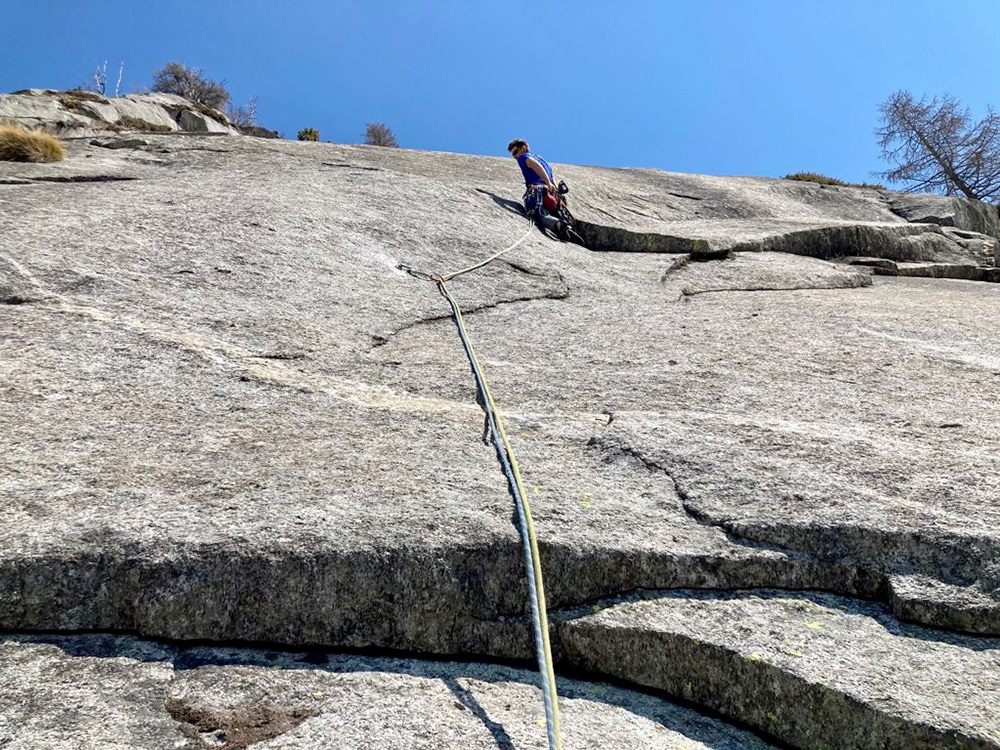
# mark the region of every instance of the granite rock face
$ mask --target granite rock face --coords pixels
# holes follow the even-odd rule
[[[60,91],[32,89],[12,94],[0,94],[0,122],[16,122],[30,128],[38,128],[54,132],[67,137],[114,128],[137,130],[148,129],[237,135],[238,131],[228,123],[223,113],[199,106],[179,96],[161,93],[131,94],[119,97],[107,97],[91,92]]]
[[[616,675],[675,694],[742,720],[794,747],[869,747],[906,749],[919,747],[994,748],[1000,745],[1000,644],[987,640],[942,634],[900,624],[884,607],[827,595],[766,591],[723,593],[690,592],[650,593],[626,602],[611,603],[598,614],[587,612],[559,623],[560,640],[567,661],[600,673]]]
[[[992,270],[990,207],[957,205],[904,218],[900,196],[786,181],[560,166],[588,248],[555,242],[528,226],[517,205],[519,175],[510,159],[182,134],[71,140],[69,160],[51,165],[0,163],[0,548],[0,629],[23,634],[0,653],[9,680],[33,659],[65,659],[30,633],[61,631],[125,632],[146,637],[323,649],[390,649],[466,660],[533,659],[526,585],[510,495],[485,429],[472,378],[445,301],[421,275],[464,268],[524,238],[514,251],[448,284],[462,307],[531,493],[560,668],[586,670],[662,691],[798,747],[1000,747],[986,707],[994,698],[1000,630],[1000,428],[989,405],[1000,369],[1000,287],[980,281],[872,275],[915,263]],[[272,687],[243,660],[216,684],[213,670],[176,676],[153,658],[127,664],[137,677],[99,709],[119,717],[121,700],[144,705],[134,720],[180,742],[211,743],[212,724],[242,726],[252,720],[322,742],[345,724],[306,699],[326,678]],[[538,727],[485,708],[486,722],[456,695],[474,721],[443,727],[429,723],[385,746],[464,746],[466,730],[485,746],[531,747]],[[410,687],[376,681],[338,687],[405,716]],[[821,608],[836,642],[806,643],[790,609]],[[932,675],[946,673],[966,690],[968,709],[942,717]],[[614,719],[595,718],[602,746],[652,746],[641,727],[616,734]],[[89,651],[81,685],[121,668],[123,653]],[[738,734],[716,740],[688,735],[664,746],[759,747],[760,739]],[[26,687],[0,711],[0,728],[21,726]],[[437,688],[413,713],[437,716],[450,699]],[[807,721],[820,688],[835,696],[828,712]],[[763,652],[764,643],[790,644],[810,661]],[[587,725],[588,708],[563,719],[567,737]],[[32,735],[6,729],[11,741],[39,748]],[[880,629],[906,633],[889,647]],[[835,260],[875,258],[870,268]],[[730,634],[726,618],[749,622]]]

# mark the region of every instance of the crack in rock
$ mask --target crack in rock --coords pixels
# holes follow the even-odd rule
[[[899,618],[929,626],[970,633],[1000,634],[1000,607],[994,599],[974,592],[969,588],[983,573],[976,563],[977,555],[988,555],[989,540],[979,540],[974,549],[969,550],[969,540],[961,538],[925,539],[915,532],[889,532],[861,527],[822,527],[770,524],[765,528],[718,519],[698,507],[673,470],[645,456],[633,447],[608,443],[602,438],[594,438],[606,447],[637,459],[651,471],[661,472],[670,479],[686,513],[699,524],[718,528],[734,543],[757,549],[779,551],[813,566],[813,575],[824,569],[834,576],[795,587],[864,598],[887,604]],[[953,604],[954,594],[930,597],[924,592],[955,586],[963,597]],[[771,585],[777,588],[790,588],[775,581]],[[992,556],[1000,558],[1000,548]],[[934,571],[934,576],[928,575],[925,570]]]
[[[928,224],[870,225],[862,224],[849,224],[802,229],[738,243],[729,248],[733,252],[780,252],[829,260],[847,256],[869,255],[891,260],[907,262],[942,260],[946,259],[950,262],[961,262],[967,259],[969,252],[947,236],[940,226]]]
[[[706,289],[692,290],[688,288],[682,289],[681,293],[681,297],[692,297],[704,294],[716,294],[733,292],[738,293],[767,292],[806,291],[816,291],[818,287],[814,285],[808,286],[778,286],[758,287]],[[870,285],[870,281],[865,286]]]
[[[75,747],[83,737],[93,746],[165,748],[248,748],[261,741],[270,746],[311,748],[342,747],[484,747],[515,748],[544,746],[545,726],[537,722],[542,704],[536,674],[527,660],[514,665],[468,660],[434,661],[411,654],[354,654],[315,650],[294,652],[261,644],[174,644],[144,640],[130,636],[93,633],[61,636],[18,634],[0,637],[0,682],[22,701],[6,707],[11,721],[0,730],[0,745],[14,740],[18,747]],[[709,747],[719,750],[770,750],[773,746],[720,716],[631,686],[559,676],[558,685],[566,746],[636,747],[651,748]]]
[[[671,469],[649,458],[633,447],[606,443],[602,438],[593,438],[591,444],[604,446],[636,460],[650,471],[661,473],[670,480],[683,510],[689,517],[700,525],[717,529],[724,533],[730,542],[748,549],[780,553],[803,564],[806,571],[810,568],[824,569],[835,574],[833,579],[806,581],[794,586],[775,580],[762,585],[781,589],[827,591],[832,593],[890,603],[890,593],[889,576],[884,572],[866,568],[859,564],[845,564],[825,559],[820,556],[766,539],[756,538],[734,525],[715,519],[695,506],[688,491]],[[836,575],[844,576],[842,581],[836,580]]]
[[[39,302],[49,297],[40,283],[26,268],[9,256],[0,254],[0,304],[17,305]]]
[[[356,165],[347,163],[336,163],[322,162],[321,165],[325,167],[336,168],[346,168],[355,169],[363,171],[382,171],[380,168],[376,167]]]
[[[128,176],[100,175],[60,175],[56,176],[41,176],[30,178],[33,183],[84,183],[107,182],[134,181],[140,178]]]
[[[633,232],[628,230],[577,220],[574,227],[583,240],[587,249],[600,252],[652,253],[677,254],[702,254],[712,251],[707,240],[649,232]]]

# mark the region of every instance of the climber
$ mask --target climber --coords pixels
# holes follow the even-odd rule
[[[530,152],[530,148],[527,142],[521,139],[514,139],[508,145],[508,151],[518,162],[525,180],[525,191],[523,198],[527,215],[537,221],[543,228],[547,229],[563,240],[569,239],[567,222],[550,214],[545,205],[546,192],[557,199],[557,204],[560,199],[560,188],[554,183],[552,169],[544,159]]]

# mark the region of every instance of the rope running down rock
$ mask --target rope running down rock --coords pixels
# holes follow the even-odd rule
[[[494,443],[515,500],[526,561],[534,629],[536,653],[543,680],[542,689],[544,698],[549,750],[562,749],[557,691],[550,642],[543,582],[537,540],[533,521],[519,468],[501,419],[464,323],[460,307],[447,288],[447,281],[486,265],[521,244],[530,234],[534,226],[532,222],[528,230],[517,242],[484,260],[466,268],[444,275],[429,275],[417,272],[406,266],[398,267],[416,277],[432,281],[437,284],[439,291],[449,303],[481,395]]]

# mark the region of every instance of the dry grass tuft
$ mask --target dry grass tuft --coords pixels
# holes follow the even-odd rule
[[[63,145],[58,138],[50,134],[28,130],[16,125],[0,125],[0,161],[41,162],[49,162],[65,160],[67,154]]]
[[[781,179],[813,182],[823,185],[831,186],[848,187],[867,188],[879,190],[887,190],[882,184],[858,183],[848,183],[832,177],[816,173],[808,172],[800,172],[792,174],[786,175]]]
[[[158,133],[168,133],[173,131],[171,127],[164,125],[151,123],[141,118],[136,118],[126,115],[122,115],[116,123],[99,124],[95,126],[95,130],[108,131],[117,133],[129,130]]]
[[[66,110],[84,114],[86,113],[82,106],[82,102],[95,102],[108,104],[109,100],[105,97],[97,93],[78,89],[61,92],[58,96],[58,100]]]

